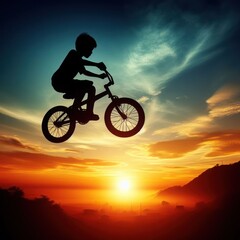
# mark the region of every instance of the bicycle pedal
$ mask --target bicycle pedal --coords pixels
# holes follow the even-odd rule
[[[89,118],[85,115],[80,115],[77,117],[77,121],[82,125],[87,124],[89,122]]]

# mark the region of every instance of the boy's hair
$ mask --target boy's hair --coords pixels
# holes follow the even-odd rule
[[[94,38],[89,35],[90,34],[85,33],[81,33],[77,38],[75,43],[75,47],[77,51],[78,51],[85,47],[91,47],[96,48],[97,46],[97,44]]]

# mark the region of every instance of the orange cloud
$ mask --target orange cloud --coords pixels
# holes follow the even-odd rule
[[[3,135],[1,136],[0,137],[0,143],[4,145],[17,148],[26,149],[34,151],[38,150],[37,149],[31,146],[29,146],[21,142],[18,138],[14,137],[12,137]]]
[[[151,156],[162,158],[177,158],[182,157],[189,153],[194,151],[203,146],[208,146],[210,150],[205,156],[208,157],[217,157],[235,154],[240,154],[240,141],[239,137],[240,135],[240,131],[228,131],[224,132],[205,133],[199,134],[195,137],[190,137],[182,139],[159,142],[149,145],[149,152]]]
[[[238,103],[229,103],[229,104],[216,107],[213,107],[209,112],[209,116],[212,118],[218,118],[228,116],[230,116],[235,114],[239,114],[240,112],[240,104]]]
[[[206,156],[209,157],[214,157],[230,155],[235,154],[240,154],[240,140],[239,135],[240,137],[240,131],[235,131],[237,132],[224,132],[213,134],[209,134],[208,140],[212,146],[212,151],[207,154]]]
[[[212,118],[216,118],[228,116],[240,113],[240,106],[239,102],[240,96],[240,85],[234,84],[236,85],[226,85],[221,88],[218,90],[206,101],[208,105],[209,111],[209,116]]]
[[[68,169],[74,169],[89,170],[91,171],[90,167],[109,166],[115,166],[119,164],[118,162],[101,160],[99,159],[80,159],[69,157],[65,157],[53,156],[45,154],[38,153],[34,153],[19,151],[12,152],[0,152],[0,168],[5,168],[13,170],[41,170],[61,168]]]
[[[188,153],[188,152],[192,152],[192,151],[197,149],[200,145],[202,143],[202,139],[200,138],[184,138],[186,139],[174,140],[168,141],[158,142],[149,146],[149,150],[151,154],[151,156],[162,158],[176,158],[181,157]]]
[[[240,85],[225,85],[219,89],[206,101],[208,104],[210,108],[211,108],[217,105],[221,105],[222,104],[233,100],[238,98],[240,94]]]

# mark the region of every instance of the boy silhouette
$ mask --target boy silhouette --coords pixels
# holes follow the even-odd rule
[[[52,75],[52,85],[54,89],[58,92],[65,93],[68,97],[75,98],[73,105],[73,109],[74,113],[77,113],[79,104],[83,99],[85,94],[88,93],[86,114],[87,114],[89,120],[98,120],[99,116],[93,113],[94,103],[94,99],[96,91],[92,81],[86,80],[80,80],[74,79],[78,73],[83,74],[86,76],[97,77],[103,79],[107,76],[105,73],[100,74],[96,74],[85,69],[85,66],[93,66],[97,67],[101,70],[106,70],[106,66],[103,62],[97,63],[89,61],[82,57],[88,58],[92,53],[93,49],[97,47],[95,39],[86,33],[81,33],[77,38],[75,44],[75,49],[70,50],[69,52],[56,72]]]

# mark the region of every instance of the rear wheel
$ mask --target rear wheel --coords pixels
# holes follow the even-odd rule
[[[117,136],[122,137],[130,137],[136,134],[140,131],[144,124],[145,120],[145,115],[143,110],[140,104],[136,101],[132,99],[128,98],[118,98],[120,99],[116,99],[111,103],[110,103],[106,110],[105,115],[105,122],[106,126],[110,132]]]
[[[42,122],[42,131],[45,137],[45,138],[54,143],[60,143],[65,141],[69,139],[73,133],[75,129],[76,123],[75,119],[73,118],[69,108],[68,108],[64,106],[57,106],[52,108],[45,114],[45,115]]]

